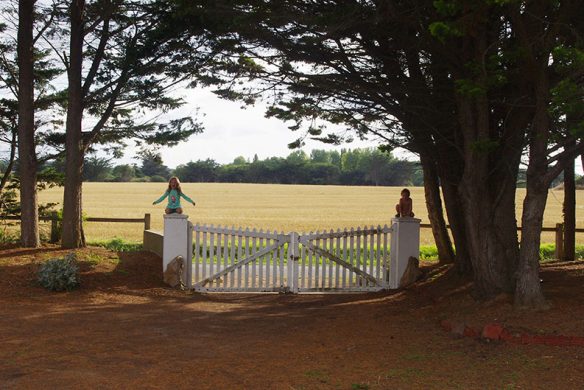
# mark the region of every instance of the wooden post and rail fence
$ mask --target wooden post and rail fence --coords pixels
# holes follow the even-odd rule
[[[144,224],[144,230],[146,231],[151,229],[151,213],[146,213],[143,218],[117,218],[89,217],[84,219],[85,222],[127,223],[139,223]],[[560,260],[563,256],[563,236],[564,226],[562,223],[558,223],[553,227],[543,227],[541,232],[555,232],[555,257]],[[58,242],[60,238],[59,220],[60,220],[56,212],[55,212],[48,216],[40,216],[39,219],[43,221],[51,221],[51,229],[50,242]],[[1,216],[0,220],[11,220],[20,221],[20,216]],[[420,228],[425,229],[423,228],[431,229],[431,224],[420,224]],[[576,233],[584,233],[584,228],[576,229]],[[519,232],[522,230],[521,227],[517,227]],[[448,224],[447,226],[448,230],[450,227]]]

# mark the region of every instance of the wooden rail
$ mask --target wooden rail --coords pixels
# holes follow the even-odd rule
[[[151,213],[146,213],[143,218],[114,218],[92,217],[85,218],[84,221],[89,222],[98,222],[121,223],[144,223],[144,230],[150,230],[151,226]],[[48,216],[40,216],[38,220],[51,222],[51,235],[50,242],[58,242],[60,239],[59,218],[56,212],[55,212]],[[22,217],[18,216],[2,216],[0,219],[7,220],[13,220],[20,221]]]

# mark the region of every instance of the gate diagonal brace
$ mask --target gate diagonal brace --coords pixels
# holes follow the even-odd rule
[[[216,279],[218,279],[225,275],[226,275],[238,268],[252,262],[258,258],[265,255],[270,252],[284,245],[289,240],[281,240],[279,235],[278,241],[272,245],[263,249],[244,259],[207,278],[196,284],[196,286],[203,287],[207,284]]]
[[[336,256],[310,243],[309,241],[300,239],[300,242],[304,245],[308,247],[308,249],[315,253],[319,254],[333,261],[350,270],[365,279],[377,286],[383,287],[383,285],[374,277],[368,274],[348,263]]]

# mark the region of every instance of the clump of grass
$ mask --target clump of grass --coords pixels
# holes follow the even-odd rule
[[[433,245],[427,245],[425,246],[420,246],[420,260],[438,260],[438,254],[437,247]]]
[[[546,261],[557,260],[555,254],[556,247],[555,244],[547,243],[540,245],[540,260],[545,262]],[[576,245],[575,252],[575,259],[584,259],[584,245]]]
[[[139,251],[143,249],[142,243],[126,241],[121,238],[117,238],[117,237],[109,240],[93,241],[87,244],[91,245],[89,246],[94,246],[103,247],[110,250],[115,251],[122,252]]]

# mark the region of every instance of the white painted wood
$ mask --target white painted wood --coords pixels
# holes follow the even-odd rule
[[[215,260],[216,254],[215,256],[216,251],[215,240],[217,230],[211,230],[210,233],[209,255],[210,265],[209,267],[210,271],[209,271],[211,276],[212,275],[216,272],[214,271],[215,265]],[[213,285],[213,280],[211,280],[211,287],[215,287]],[[213,228],[213,225],[211,225],[211,228]]]
[[[235,234],[231,234],[230,239],[230,252],[229,259],[230,257],[229,266],[234,266],[236,262],[235,257],[236,259],[236,236]],[[234,288],[235,286],[236,274],[235,272],[230,275],[230,282],[229,286],[230,288]],[[231,228],[232,233],[235,233],[235,229],[232,225],[232,230]]]
[[[356,235],[356,268],[360,270],[362,266],[362,260],[361,255],[362,257],[361,236],[361,228],[357,226]],[[359,287],[363,287],[362,284],[362,279],[356,275],[355,274],[357,284]]]
[[[189,231],[188,226],[188,216],[183,214],[165,214],[164,219],[163,257],[163,265],[162,274],[164,272],[171,261],[178,256],[181,256],[186,261],[189,255],[188,240],[188,235]],[[187,285],[186,272],[183,272],[183,281],[184,285]]]
[[[389,256],[390,258],[388,251],[388,233],[383,232],[383,246],[384,250],[383,254],[383,258],[382,275],[383,279],[384,287],[389,288]]]
[[[186,281],[185,286],[188,290],[192,288],[193,274],[193,237],[192,233],[193,229],[193,224],[189,221],[187,225],[188,226],[187,237],[187,260],[185,268],[186,268]]]
[[[194,244],[192,279],[194,273],[195,288],[199,291],[249,292],[253,291],[278,292],[286,291],[307,292],[377,291],[381,288],[388,288],[391,270],[388,262],[392,260],[388,250],[388,234],[400,228],[393,226],[362,227],[340,230],[318,231],[305,234],[292,233],[286,234],[268,231],[218,226],[206,226],[197,224],[191,228],[190,239]],[[297,237],[298,247],[294,247],[294,237]],[[284,243],[289,243],[288,248],[284,248]],[[419,254],[419,241],[417,249]]]
[[[334,283],[335,288],[339,288],[340,286],[340,265],[337,263],[335,263],[335,285]],[[337,257],[342,258],[341,251],[341,237],[339,236],[337,237],[336,238],[336,253]],[[337,234],[340,233],[340,229],[337,229]]]
[[[207,274],[208,251],[207,238],[207,232],[203,230],[203,242],[202,263],[202,278],[206,278]]]
[[[257,273],[256,266],[257,268],[257,261],[253,261],[250,265],[252,269],[251,270],[251,285],[252,289],[257,287],[256,281]],[[255,254],[257,251],[257,237],[259,237],[259,233],[257,232],[255,228],[251,232],[255,234],[252,237],[252,254]]]
[[[251,256],[250,239],[251,236],[249,234],[249,228],[246,228],[245,243],[245,257],[247,258]],[[249,288],[249,264],[245,262],[244,282],[244,286],[245,288]]]
[[[402,218],[392,218],[392,229],[390,263],[390,275],[389,286],[393,289],[399,288],[399,282],[407,266],[409,257],[419,258],[420,219],[414,218]]]
[[[313,260],[314,254],[312,251],[308,251],[308,287],[306,288],[311,289],[313,286]],[[306,238],[307,240],[312,235],[312,231]],[[304,241],[303,243],[305,247],[306,247],[306,245]]]
[[[200,278],[200,261],[201,257],[200,252],[201,244],[200,239],[201,233],[198,229],[194,229],[195,239],[195,252],[194,250],[195,256],[194,260],[195,268],[195,281],[198,281]],[[198,227],[198,224],[195,226]]]
[[[241,234],[237,234],[237,264],[240,264],[239,263],[242,258],[243,254],[243,250],[242,245],[243,247],[242,238],[243,238]],[[242,286],[242,272],[243,272],[241,267],[237,267],[237,288],[241,288]],[[238,233],[241,233],[242,230],[241,227],[238,229]]]
[[[369,274],[377,278],[375,275],[376,257],[374,251],[375,253],[375,238],[378,234],[370,234],[369,236],[370,240],[369,245]],[[373,225],[370,230],[374,230]]]
[[[380,233],[375,236],[377,240],[376,244],[377,246],[377,252],[375,258],[376,263],[375,266],[375,278],[377,279],[381,279],[381,263],[383,259],[383,258],[382,254],[384,249],[381,245],[381,239],[382,233]],[[381,231],[381,226],[377,225],[377,230]]]
[[[263,288],[268,287],[264,285],[264,269],[263,262],[265,258],[265,256],[264,256],[257,258],[256,262],[258,266],[258,287]],[[260,238],[258,243],[258,245],[260,249],[264,248],[264,238]],[[260,237],[263,235],[263,231],[264,230],[260,229]]]
[[[343,259],[347,260],[348,258],[347,245],[348,237],[345,235],[342,240],[343,244]],[[346,268],[342,268],[342,283],[340,287],[345,288],[347,284],[347,275],[348,271]],[[343,233],[347,233],[347,229],[345,227]]]

